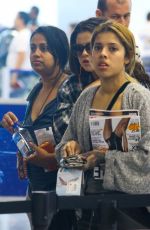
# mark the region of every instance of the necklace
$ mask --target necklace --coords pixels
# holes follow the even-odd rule
[[[49,91],[45,99],[44,98],[44,102],[43,102],[41,107],[39,111],[39,115],[40,115],[49,97],[53,91],[58,82],[60,77],[62,74],[62,72],[61,72],[56,79],[56,80]]]

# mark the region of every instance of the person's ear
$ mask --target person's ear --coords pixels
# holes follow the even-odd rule
[[[96,13],[95,11],[96,17],[101,17],[102,15],[102,11],[100,9],[96,9]]]

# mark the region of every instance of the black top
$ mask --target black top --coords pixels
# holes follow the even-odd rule
[[[35,143],[36,143],[36,139],[34,134],[34,130],[36,130],[42,128],[50,127],[51,126],[55,137],[57,134],[53,128],[53,117],[56,111],[58,102],[57,98],[47,104],[44,109],[42,113],[38,116],[36,120],[32,121],[31,116],[31,109],[34,102],[39,92],[42,87],[42,83],[38,83],[33,89],[27,99],[29,103],[28,104],[26,113],[23,125],[29,130],[32,136]],[[56,183],[57,171],[51,172],[45,172],[44,168],[36,166],[30,163],[28,163],[28,172],[29,182],[31,190],[41,190],[45,191],[55,189],[56,185]],[[57,145],[57,140],[56,143]]]
[[[74,75],[71,76],[66,80],[62,83],[58,90],[57,98],[52,101],[46,105],[43,111],[35,121],[32,121],[31,116],[31,111],[33,103],[42,87],[42,83],[38,83],[33,89],[27,99],[29,103],[27,109],[24,122],[24,126],[28,128],[36,144],[36,139],[34,134],[34,130],[42,128],[50,127],[51,126],[52,128],[56,144],[60,142],[63,135],[68,125],[70,117],[74,104],[81,93],[84,87],[90,84],[94,80],[90,74],[86,78],[86,84],[82,82],[82,86],[80,86],[78,77]],[[32,190],[50,190],[55,188],[57,172],[45,172],[43,168],[34,165],[30,163],[28,166],[28,172],[29,180]]]

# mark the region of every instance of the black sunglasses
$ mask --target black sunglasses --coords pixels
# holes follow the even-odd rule
[[[87,44],[75,44],[73,47],[73,52],[75,56],[81,56],[84,50],[85,49],[87,53],[90,53],[91,49],[91,47],[90,43],[85,43]]]

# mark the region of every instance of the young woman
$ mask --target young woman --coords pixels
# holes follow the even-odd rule
[[[136,194],[141,193],[150,193],[150,178],[149,176],[150,170],[149,166],[150,162],[150,141],[149,143],[150,135],[150,91],[139,84],[129,82],[128,74],[132,74],[135,63],[135,45],[134,38],[130,31],[120,24],[109,21],[100,25],[96,28],[91,40],[92,52],[92,61],[94,69],[101,82],[101,86],[99,86],[87,89],[79,98],[75,106],[67,129],[60,144],[56,148],[58,162],[59,159],[70,155],[87,153],[87,163],[85,167],[87,169],[93,169],[93,167],[100,163],[105,163],[105,170],[104,175],[103,188],[109,190],[113,190]],[[111,106],[111,110],[116,110],[135,109],[139,111],[141,122],[141,139],[138,146],[138,149],[134,151],[124,152],[117,150],[110,150],[106,151],[92,148],[89,124],[89,109],[91,108],[105,110],[107,109],[115,94],[125,83],[126,87],[123,92],[119,95],[117,99]],[[147,214],[144,214],[140,219],[148,224]],[[133,215],[137,213],[132,211]],[[92,177],[92,172],[89,176]]]
[[[37,141],[35,138],[35,131],[45,128],[47,129],[51,127],[54,137],[56,143],[59,143],[60,139],[64,132],[63,123],[61,123],[61,116],[57,116],[57,109],[59,102],[59,91],[62,83],[67,77],[64,71],[64,69],[68,60],[69,50],[69,46],[66,34],[63,31],[56,27],[50,26],[41,26],[34,31],[31,37],[30,42],[30,56],[31,64],[34,70],[39,74],[41,79],[39,83],[34,87],[27,99],[28,103],[27,109],[23,125],[25,127],[29,130],[33,138],[34,141],[37,145]],[[40,191],[44,191],[55,190],[56,182],[57,170],[55,166],[53,170],[48,171],[50,165],[52,169],[54,164],[56,167],[55,153],[53,152],[49,153],[40,147],[40,150],[35,152],[31,155],[25,159],[27,163],[27,174],[29,179],[28,194],[30,198],[32,190]],[[11,132],[13,132],[13,124],[19,120],[12,112],[9,112],[4,115],[2,122],[2,125]],[[69,222],[69,218],[62,215],[64,223],[64,229],[70,229]],[[62,223],[60,219],[54,222],[54,226],[50,227],[50,229],[60,229],[60,226],[55,224]],[[26,175],[26,171],[24,168],[21,172],[20,176],[24,178]],[[22,159],[23,158],[19,158],[19,165],[21,168]],[[59,124],[59,130],[57,125],[57,124]],[[67,221],[67,226],[65,223]],[[34,144],[32,147],[34,148]]]
[[[72,74],[62,85],[61,90],[61,94],[59,95],[59,99],[60,103],[58,107],[58,115],[59,117],[59,113],[63,114],[64,120],[64,129],[66,129],[69,122],[70,116],[72,112],[73,107],[77,99],[83,90],[87,87],[89,87],[95,84],[101,84],[99,83],[101,82],[97,81],[97,76],[94,71],[93,68],[90,58],[90,43],[92,35],[92,31],[93,32],[95,27],[106,20],[107,19],[93,17],[86,20],[82,21],[78,24],[77,25],[71,35],[70,42],[70,47],[69,64]]]
[[[72,111],[74,105],[77,99],[83,90],[89,87],[100,85],[100,81],[96,73],[93,68],[93,64],[91,63],[90,46],[91,37],[94,30],[96,26],[106,21],[104,17],[98,18],[92,17],[77,24],[77,25],[71,35],[70,42],[70,47],[69,64],[72,74],[62,85],[61,90],[61,94],[59,94],[59,103],[57,111],[57,115],[63,117],[63,126],[65,130],[67,128]],[[145,86],[146,88],[150,88],[149,76],[145,72],[144,67],[140,63],[136,62],[132,77],[127,75],[128,80],[134,82],[138,82]],[[60,133],[60,139],[62,137]],[[59,127],[59,124],[56,125]]]

